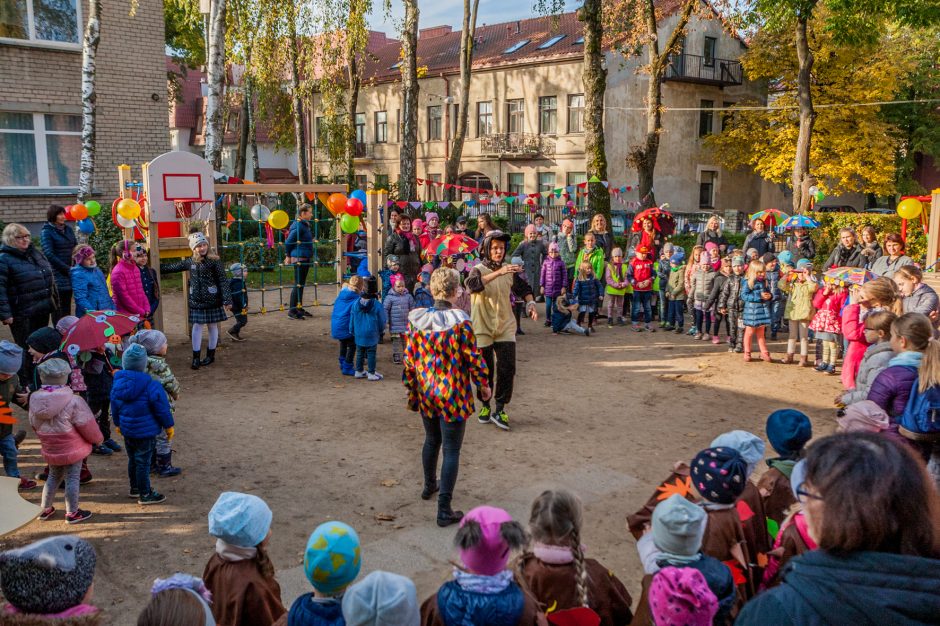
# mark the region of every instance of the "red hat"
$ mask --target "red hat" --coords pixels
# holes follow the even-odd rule
[[[650,254],[650,250],[648,246],[642,245],[636,247],[635,252],[638,253],[646,254]]]

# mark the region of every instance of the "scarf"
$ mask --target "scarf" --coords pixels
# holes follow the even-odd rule
[[[679,555],[663,551],[659,553],[656,562],[661,568],[665,567],[664,563],[681,567],[697,561],[701,559],[703,553],[699,552],[693,555]]]
[[[776,469],[789,480],[796,462],[796,460],[780,458],[767,460],[767,465],[772,468]]]
[[[417,252],[419,248],[420,244],[418,243],[417,239],[412,231],[406,232],[399,229],[396,232],[407,241],[409,242],[410,252]]]
[[[905,351],[900,353],[899,353],[888,362],[888,367],[897,366],[902,366],[915,369],[919,369],[923,357],[923,353],[914,351]]]
[[[553,565],[561,565],[571,563],[575,560],[571,548],[564,546],[558,546],[545,544],[536,542],[533,547],[533,553],[536,558],[545,563]],[[582,555],[585,551],[585,546],[581,546]]]
[[[454,577],[459,586],[464,590],[477,593],[490,594],[495,594],[503,591],[508,588],[513,579],[513,572],[509,569],[492,576],[478,575],[455,568],[454,571]]]
[[[230,562],[236,562],[255,558],[257,551],[257,547],[249,547],[247,548],[233,545],[226,542],[221,539],[217,539],[216,548],[216,553],[224,560]]]

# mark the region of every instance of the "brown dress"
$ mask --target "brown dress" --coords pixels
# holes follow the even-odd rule
[[[763,499],[765,513],[768,518],[773,520],[780,526],[786,518],[787,512],[796,501],[792,492],[790,479],[775,467],[770,467],[757,484]]]
[[[754,562],[751,556],[737,508],[732,507],[723,509],[707,509],[707,522],[702,544],[702,552],[726,564],[731,568],[741,603],[753,596],[756,589],[750,564]]]
[[[695,502],[695,494],[691,489],[691,483],[687,482],[691,476],[687,465],[682,465],[667,478],[648,500],[641,509],[627,517],[627,528],[636,540],[642,537],[646,525],[651,523],[652,513],[658,503],[673,493],[680,493],[685,490],[687,484],[689,488],[683,496],[691,502]],[[668,495],[662,490],[669,487]]]
[[[213,595],[212,612],[218,626],[272,626],[286,611],[281,602],[280,588],[275,578],[265,578],[260,571],[255,560],[227,561],[215,553],[206,565],[203,575],[204,582]]]
[[[539,610],[537,602],[532,594],[523,589],[524,597],[524,603],[522,615],[518,623],[519,626],[549,626],[544,614]],[[438,593],[436,592],[425,600],[421,607],[421,626],[446,626],[441,617],[438,607],[437,601]]]
[[[751,578],[755,587],[750,592],[749,598],[756,594],[756,587],[762,579],[763,571],[766,564],[767,554],[772,549],[772,540],[767,529],[765,509],[762,496],[758,486],[749,480],[736,506],[742,525],[743,534],[748,547],[748,553],[752,556],[751,567]]]
[[[776,586],[782,579],[782,571],[789,560],[804,553],[815,549],[815,545],[809,545],[803,537],[795,523],[795,515],[786,521],[783,525],[775,545],[774,554],[764,576],[763,585],[764,589]]]
[[[540,603],[542,609],[553,612],[581,606],[575,581],[576,575],[575,563],[559,564],[548,564],[538,559],[532,554],[526,554],[521,557],[522,572],[530,591]],[[629,624],[632,619],[631,605],[632,599],[622,582],[607,568],[594,559],[587,558],[584,562],[588,580],[588,604],[600,617],[602,626],[619,626]]]

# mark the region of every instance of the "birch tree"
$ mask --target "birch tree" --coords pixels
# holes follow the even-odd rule
[[[96,57],[100,36],[100,24],[101,0],[90,0],[88,18],[84,32],[82,62],[82,105],[83,121],[81,141],[81,155],[78,200],[82,202],[91,197],[94,181],[96,154],[96,107],[97,103],[96,82]]]
[[[401,36],[402,110],[401,128],[399,198],[411,200],[417,197],[417,152],[418,130],[418,102],[419,88],[417,72],[417,43],[419,16],[418,0],[404,0],[405,14]]]
[[[225,62],[225,41],[227,0],[211,0],[209,18],[209,45],[207,69],[208,96],[207,101],[204,157],[216,171],[221,169],[221,160],[224,137],[223,119]]]
[[[470,89],[472,64],[479,0],[464,0],[463,27],[461,33],[460,66],[461,86],[459,107],[455,134],[449,158],[445,166],[445,183],[453,185],[457,183],[463,148],[467,133],[470,101]],[[456,189],[452,187],[445,191],[448,200],[455,199]]]

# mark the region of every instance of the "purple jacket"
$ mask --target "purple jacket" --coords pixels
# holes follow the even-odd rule
[[[566,267],[561,257],[552,258],[547,256],[541,267],[540,285],[544,288],[544,296],[554,298],[560,295],[562,291],[566,287],[567,277]]]
[[[874,402],[886,412],[893,420],[902,414],[909,398],[912,387],[918,376],[918,372],[910,367],[898,365],[894,365],[885,369],[877,376],[872,384],[867,399]]]

